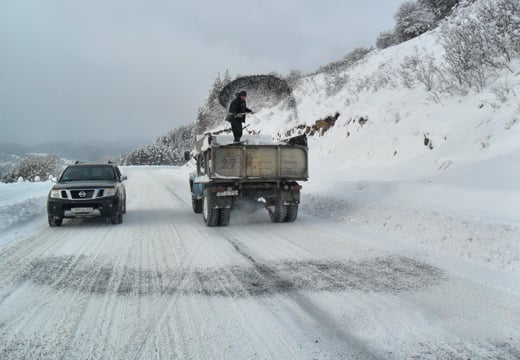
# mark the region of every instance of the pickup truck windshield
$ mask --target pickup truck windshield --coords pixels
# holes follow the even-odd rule
[[[114,181],[116,177],[114,170],[112,166],[102,166],[104,165],[88,166],[83,165],[81,166],[71,166],[66,169],[62,175],[60,182],[77,181]]]

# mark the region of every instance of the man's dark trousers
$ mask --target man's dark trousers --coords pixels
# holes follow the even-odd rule
[[[241,118],[234,118],[231,122],[232,130],[234,137],[234,142],[240,142],[240,140],[242,136],[243,133],[242,120]]]

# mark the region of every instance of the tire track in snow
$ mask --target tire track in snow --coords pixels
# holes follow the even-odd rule
[[[325,325],[326,333],[344,343],[349,350],[350,355],[356,358],[371,359],[378,359],[379,357],[359,338],[351,334],[346,333],[346,330],[339,327],[335,321],[324,311],[318,306],[314,304],[303,294],[293,292],[290,296],[293,301],[307,313],[309,317],[313,319],[318,323]],[[259,263],[252,257],[238,240],[234,238],[227,238],[231,243],[237,252],[247,259],[260,275],[269,279],[273,279],[275,282],[284,286],[291,286],[291,282],[270,269]]]

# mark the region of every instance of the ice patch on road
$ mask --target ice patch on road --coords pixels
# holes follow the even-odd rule
[[[15,282],[29,281],[37,286],[49,286],[57,290],[104,294],[112,291],[120,295],[170,295],[176,293],[192,295],[235,297],[266,296],[294,292],[305,291],[309,292],[350,290],[368,292],[387,292],[392,293],[421,290],[437,285],[447,278],[441,269],[406,257],[398,256],[378,257],[355,261],[294,261],[255,263],[255,266],[232,266],[217,268],[183,270],[152,271],[138,268],[117,269],[111,262],[103,263],[86,256],[54,256],[34,259]],[[115,271],[121,272],[117,286],[111,283]]]

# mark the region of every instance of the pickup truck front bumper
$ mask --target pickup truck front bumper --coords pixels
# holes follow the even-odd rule
[[[100,216],[105,217],[110,217],[116,215],[119,209],[119,197],[115,196],[113,197],[109,197],[87,201],[77,201],[66,199],[59,199],[49,198],[47,202],[47,212],[49,217],[56,218],[73,218],[96,217]]]

